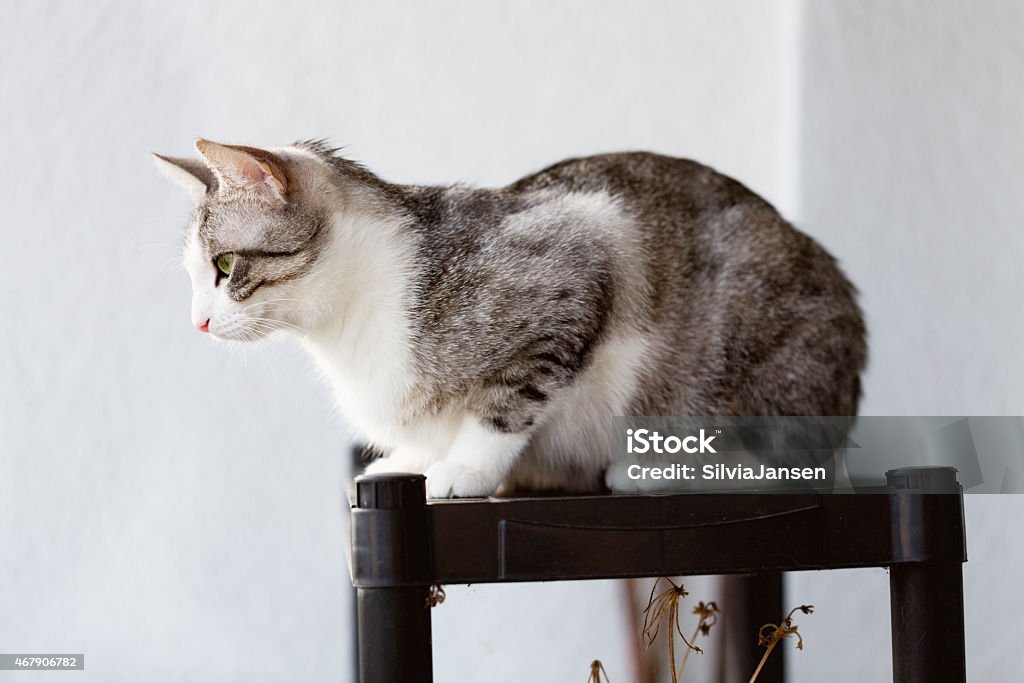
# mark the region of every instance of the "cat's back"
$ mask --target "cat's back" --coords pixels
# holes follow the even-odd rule
[[[646,152],[618,152],[564,160],[511,184],[506,191],[522,197],[580,195],[599,196],[618,205],[627,224],[620,227],[621,238],[635,241],[642,256],[642,266],[658,298],[690,298],[698,289],[704,298],[727,289],[740,296],[745,285],[758,286],[742,273],[768,269],[781,269],[792,275],[812,277],[815,270],[839,283],[844,281],[830,256],[818,244],[789,224],[772,205],[738,181],[696,161]]]
[[[782,218],[772,205],[738,181],[696,161],[641,151],[602,154],[564,160],[516,182],[507,188],[508,193],[522,196],[575,194],[599,196],[618,203],[632,223],[631,233],[648,254],[648,264],[654,271],[700,271],[745,261],[783,262],[808,246],[810,240]]]
[[[541,190],[588,193],[608,192],[623,200],[634,209],[667,210],[689,209],[694,213],[717,207],[722,208],[745,202],[764,202],[758,196],[738,182],[697,161],[641,151],[632,151],[601,154],[564,160],[519,180],[508,187],[512,192],[525,193]]]

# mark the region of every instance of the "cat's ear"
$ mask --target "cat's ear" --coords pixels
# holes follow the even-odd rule
[[[283,162],[271,152],[255,148],[220,144],[203,139],[198,139],[195,144],[196,148],[209,164],[221,186],[255,195],[268,201],[283,203],[287,202],[288,179],[283,170]]]
[[[160,171],[167,177],[187,190],[195,203],[199,203],[208,193],[215,192],[218,186],[217,179],[213,172],[205,163],[200,160],[170,157],[153,153],[154,161]]]

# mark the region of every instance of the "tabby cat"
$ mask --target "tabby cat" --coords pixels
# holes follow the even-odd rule
[[[158,164],[191,191],[196,205],[186,236],[185,264],[193,285],[192,321],[199,330],[225,340],[252,341],[277,331],[297,338],[321,367],[354,434],[383,454],[368,471],[424,473],[432,497],[472,497],[517,488],[599,489],[613,456],[608,430],[614,415],[855,415],[866,354],[865,330],[853,287],[824,248],[783,220],[773,207],[738,182],[694,161],[635,151],[566,160],[498,189],[390,184],[316,140],[270,150],[198,140],[199,161],[157,156]]]

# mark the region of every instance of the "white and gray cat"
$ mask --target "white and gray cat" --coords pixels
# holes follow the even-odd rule
[[[316,140],[264,150],[198,140],[201,161],[157,156],[160,166],[192,192],[196,206],[186,237],[185,264],[193,284],[192,319],[197,328],[225,340],[252,341],[277,331],[297,337],[323,368],[343,413],[358,436],[385,455],[368,466],[370,472],[424,472],[431,497],[490,495],[500,488],[555,488],[581,491],[599,489],[613,454],[608,430],[614,415],[856,415],[866,351],[864,326],[852,286],[826,251],[743,185],[696,162],[645,153],[621,153],[566,160],[499,190],[390,184]]]

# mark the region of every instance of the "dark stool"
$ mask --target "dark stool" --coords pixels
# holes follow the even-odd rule
[[[907,468],[887,472],[887,485],[844,494],[786,493],[664,494],[426,501],[422,475],[383,475],[358,477],[352,513],[351,573],[357,596],[359,683],[429,683],[432,679],[431,622],[428,598],[431,585],[748,573],[760,590],[750,590],[750,610],[772,616],[756,624],[782,619],[781,572],[863,567],[889,567],[894,682],[966,681],[962,573],[966,552],[962,494],[953,468]],[[758,681],[782,683],[781,660]],[[761,655],[752,642],[748,659],[755,662]]]

